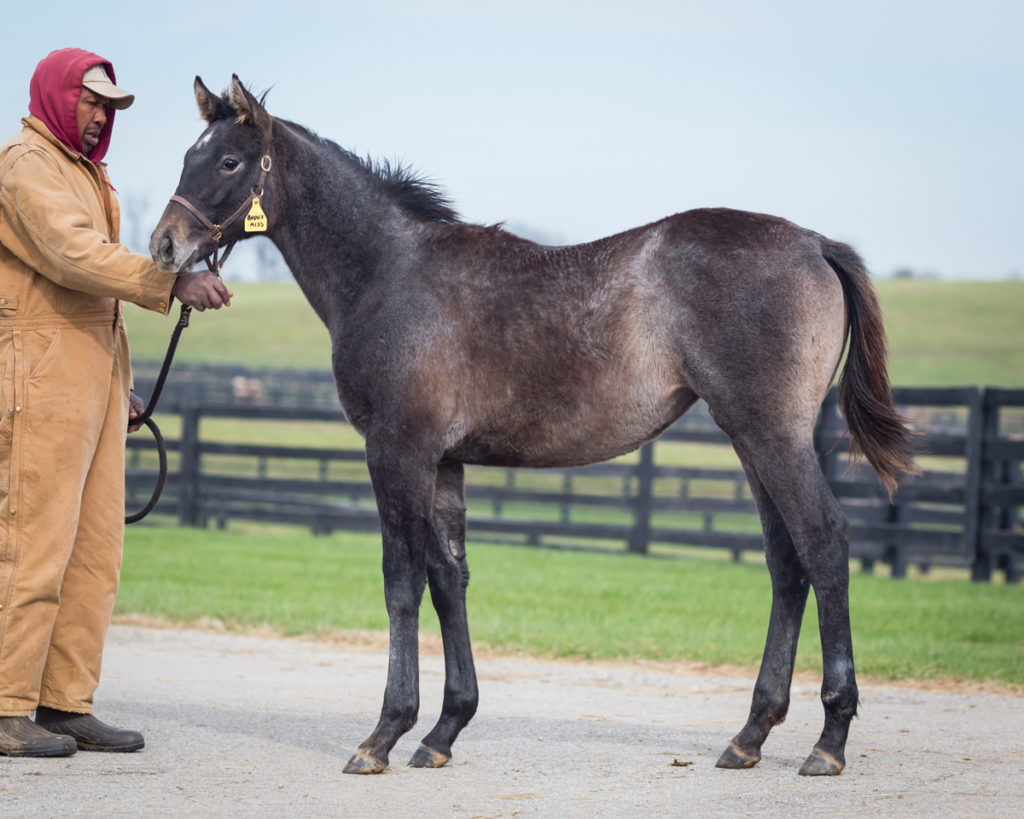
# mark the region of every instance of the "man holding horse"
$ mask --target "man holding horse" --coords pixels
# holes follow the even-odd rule
[[[227,305],[232,294],[214,273],[165,274],[147,257],[133,253],[119,241],[120,211],[104,163],[116,110],[128,109],[135,97],[117,86],[111,63],[81,48],[54,51],[39,63],[31,79],[29,113],[20,132],[0,148],[0,562],[0,756],[68,756],[77,750],[136,751],[144,746],[143,734],[106,725],[93,716],[93,695],[99,680],[103,645],[118,586],[124,530],[124,442],[130,423],[143,409],[141,400],[131,392],[131,370],[122,306],[125,301],[166,314],[174,298],[201,311]]]

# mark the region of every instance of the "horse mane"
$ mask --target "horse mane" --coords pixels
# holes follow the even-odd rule
[[[451,201],[438,184],[430,180],[417,175],[411,167],[400,163],[393,164],[387,159],[377,162],[369,158],[364,159],[348,154],[352,159],[378,179],[383,190],[404,210],[410,215],[422,221],[455,224],[461,221]]]
[[[417,174],[411,167],[400,163],[393,163],[386,159],[378,161],[368,157],[364,159],[343,148],[335,142],[320,136],[309,128],[287,120],[277,119],[276,121],[286,125],[301,136],[326,149],[344,161],[357,167],[366,173],[374,186],[409,215],[419,221],[447,224],[458,224],[461,220],[451,201],[438,184]]]
[[[364,159],[343,148],[335,142],[320,136],[309,128],[288,120],[274,118],[275,121],[285,125],[300,136],[329,151],[338,157],[366,172],[372,183],[387,197],[393,201],[410,216],[420,221],[447,224],[459,224],[461,220],[451,200],[438,184],[417,174],[410,166],[400,163],[393,163],[386,159],[378,161],[368,157]]]

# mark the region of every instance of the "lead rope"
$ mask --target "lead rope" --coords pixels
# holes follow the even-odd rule
[[[147,426],[153,434],[158,447],[159,467],[157,483],[149,502],[139,512],[125,517],[126,524],[134,523],[144,518],[155,506],[162,492],[167,473],[166,446],[158,427],[151,419],[168,374],[181,333],[188,326],[191,307],[183,305],[178,323],[173,332],[162,367],[154,386],[153,392],[145,410],[133,423]],[[223,255],[219,255],[220,240],[223,236],[223,230],[235,222],[248,208],[256,209],[263,194],[265,180],[273,165],[269,152],[261,158],[259,179],[250,196],[223,224],[214,224],[188,200],[176,194],[170,200],[184,207],[206,227],[214,244],[213,254],[203,257],[209,270],[219,276],[221,268],[236,243],[232,241],[226,245]],[[263,226],[254,230],[266,231],[265,220]],[[247,224],[246,232],[253,230]]]
[[[129,423],[143,425],[150,429],[156,441],[159,461],[158,477],[152,496],[141,510],[125,517],[125,524],[136,523],[148,515],[155,507],[163,490],[167,475],[167,464],[166,445],[158,427],[151,417],[155,409],[167,378],[174,355],[182,332],[188,325],[192,307],[183,304],[177,324],[172,334],[162,366],[157,378],[149,402],[141,415]]]

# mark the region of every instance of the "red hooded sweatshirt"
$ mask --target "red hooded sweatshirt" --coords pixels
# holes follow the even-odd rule
[[[30,98],[29,111],[46,125],[50,132],[71,149],[84,155],[77,124],[77,106],[82,90],[82,80],[86,71],[96,65],[103,65],[112,82],[117,83],[111,63],[98,55],[78,48],[67,48],[52,52],[39,62],[30,83]],[[106,123],[99,136],[99,141],[87,158],[94,163],[99,163],[104,157],[109,146],[115,110],[108,107]]]

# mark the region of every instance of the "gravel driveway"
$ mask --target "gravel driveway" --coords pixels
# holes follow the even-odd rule
[[[438,771],[402,767],[438,713],[443,682],[442,659],[432,650],[421,659],[422,723],[392,751],[393,769],[375,778],[342,775],[348,756],[376,723],[388,659],[379,647],[120,625],[111,628],[96,714],[108,721],[144,730],[148,748],[130,756],[88,753],[52,760],[0,758],[0,814],[7,816],[537,816],[549,817],[636,816],[1021,816],[1024,803],[1024,698],[980,691],[923,690],[883,685],[861,685],[861,715],[852,726],[845,773],[836,778],[803,778],[796,771],[815,741],[821,721],[816,682],[805,677],[795,684],[790,718],[769,737],[761,764],[748,771],[717,770],[713,764],[746,715],[753,678],[658,665],[591,664],[484,656],[478,660],[482,699],[478,714],[456,743],[454,760]]]

